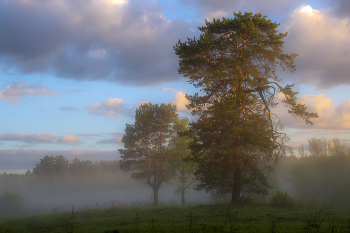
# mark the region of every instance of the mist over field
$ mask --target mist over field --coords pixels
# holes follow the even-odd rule
[[[6,209],[0,209],[1,217],[29,215],[48,213],[54,213],[71,211],[73,206],[76,211],[94,208],[100,208],[153,205],[153,195],[152,188],[141,182],[131,179],[130,172],[124,174],[121,170],[117,169],[116,171],[111,173],[107,172],[97,175],[91,175],[84,177],[47,178],[39,179],[28,174],[8,174],[6,173],[0,174],[0,193],[7,192],[11,193],[21,194],[24,200],[23,209],[19,209],[14,212],[11,211],[10,206]],[[173,180],[169,184],[163,183],[159,190],[159,197],[160,205],[177,205],[181,204],[181,195],[176,195],[175,190],[179,185],[177,181]],[[193,184],[186,192],[186,200],[187,204],[204,204],[210,202],[209,195],[203,191],[200,192],[193,190]]]
[[[87,160],[76,160],[71,163],[70,169],[63,176],[56,170],[56,176],[48,173],[44,176],[35,176],[35,170],[29,170],[25,174],[0,174],[0,193],[20,194],[25,202],[22,207],[10,206],[2,206],[1,217],[32,215],[47,213],[69,212],[74,207],[74,211],[79,211],[94,208],[127,207],[132,206],[148,206],[153,205],[153,195],[152,188],[146,184],[131,178],[132,171],[124,172],[119,168],[119,161],[103,161],[93,164]],[[350,191],[349,184],[350,155],[347,143],[326,149],[323,145],[327,144],[336,143],[337,139],[330,140],[310,139],[308,150],[303,152],[303,156],[289,156],[280,158],[273,172],[265,173],[271,186],[268,196],[242,192],[242,196],[250,196],[253,204],[268,204],[277,191],[282,191],[293,197],[300,204],[329,204],[339,207],[348,206],[350,202],[348,198]],[[229,203],[229,198],[223,196],[207,193],[203,191],[197,191],[193,189],[198,182],[193,182],[185,192],[186,204],[190,205],[216,203]],[[159,205],[181,205],[181,195],[176,195],[175,191],[180,185],[177,179],[173,179],[168,183],[163,183],[159,190]],[[86,164],[77,171],[72,164],[79,164]],[[63,158],[59,155],[54,158]]]

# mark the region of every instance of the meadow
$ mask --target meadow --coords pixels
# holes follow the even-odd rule
[[[87,207],[89,206],[75,208],[58,214],[53,208],[53,213],[48,214],[6,219],[0,220],[0,232],[97,232],[118,232],[122,233],[155,232],[190,232],[239,232],[243,233],[266,232],[272,233],[293,232],[350,232],[350,223],[349,219],[350,213],[350,208],[335,208],[330,205],[303,205],[299,204],[289,208],[276,208],[269,205],[233,205],[225,204],[189,205],[185,206],[171,205],[165,205],[156,207],[152,206],[145,206],[140,203],[131,206],[127,206],[120,203],[111,202],[109,208]]]

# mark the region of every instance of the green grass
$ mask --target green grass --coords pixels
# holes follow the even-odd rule
[[[350,232],[349,213],[349,209],[337,209],[325,206],[309,207],[298,207],[287,209],[283,209],[273,208],[268,205],[234,206],[235,205],[198,205],[194,206],[171,206],[149,207],[123,207],[92,209],[76,212],[70,212],[54,214],[49,214],[7,219],[0,220],[0,232],[120,232],[124,233],[133,232],[190,232],[263,232],[275,233],[290,232]]]

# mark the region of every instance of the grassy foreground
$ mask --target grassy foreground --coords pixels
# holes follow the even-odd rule
[[[26,217],[6,219],[0,220],[0,232],[118,232],[122,233],[135,232],[209,232],[267,232],[272,233],[293,232],[350,232],[349,209],[336,209],[328,206],[306,207],[297,207],[289,209],[279,209],[266,205],[237,206],[229,205],[197,205],[195,206],[171,206],[149,207],[123,207],[92,209],[78,212],[71,212],[52,214],[39,215]]]

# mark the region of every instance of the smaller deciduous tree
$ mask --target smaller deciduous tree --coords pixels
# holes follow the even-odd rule
[[[12,216],[18,215],[22,210],[24,206],[24,199],[20,193],[10,192],[4,190],[0,197],[0,213],[9,216],[9,215]]]
[[[170,140],[175,135],[175,131],[173,128],[174,123],[178,119],[178,115],[176,111],[176,106],[171,104],[161,104],[143,103],[136,111],[134,125],[126,124],[125,134],[122,139],[122,143],[124,144],[124,149],[118,149],[121,155],[120,168],[124,171],[128,171],[133,170],[131,177],[144,182],[150,186],[153,190],[154,205],[158,205],[158,191],[163,182],[168,182],[176,176],[176,171],[173,164],[175,159],[171,149]]]
[[[190,143],[190,138],[185,136],[188,130],[188,126],[189,118],[182,118],[184,119],[179,119],[175,122],[174,127],[175,131],[177,132],[177,136],[173,137],[172,142],[173,148],[173,152],[178,159],[175,165],[177,172],[177,178],[180,184],[180,185],[175,191],[176,194],[181,194],[181,204],[185,206],[185,192],[189,187],[195,180],[195,178],[193,174],[194,170],[194,164],[190,161],[184,161],[190,154],[190,150],[188,147],[189,141]]]

